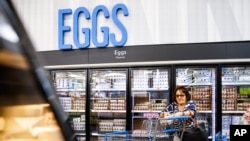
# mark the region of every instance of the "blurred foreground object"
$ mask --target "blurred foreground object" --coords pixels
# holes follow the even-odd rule
[[[69,122],[69,118],[63,110],[58,98],[54,91],[54,90],[44,69],[40,65],[36,56],[36,54],[32,44],[10,1],[2,0],[0,2],[0,141],[50,141],[48,140],[56,141],[74,141],[74,134]]]

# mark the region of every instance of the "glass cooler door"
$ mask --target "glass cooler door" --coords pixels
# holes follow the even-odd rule
[[[154,67],[156,68],[134,68],[130,70],[131,74],[131,88],[132,110],[132,128],[133,134],[137,134],[140,135],[144,133],[147,133],[146,128],[149,128],[144,124],[146,123],[152,119],[157,118],[159,117],[159,113],[164,109],[169,102],[170,74],[171,74],[170,69],[165,67],[159,68]]]
[[[213,114],[216,110],[215,106],[216,86],[216,76],[217,68],[213,67],[192,67],[186,66],[188,67],[176,67],[175,71],[176,73],[176,86],[185,86],[189,91],[191,95],[191,100],[193,100],[196,104],[197,112],[196,119],[198,123],[203,124],[208,132],[209,138],[212,138],[213,135],[215,135],[215,114]]]
[[[86,83],[87,71],[85,70],[57,70],[51,72],[53,77],[54,85],[56,92],[59,95],[59,99],[64,110],[66,112],[69,114],[72,127],[76,134],[79,141],[81,141],[85,140],[85,112],[86,92]]]
[[[222,75],[221,73],[222,87],[222,133],[226,135],[227,135],[228,139],[230,136],[229,132],[231,123],[233,125],[243,124],[242,121],[242,117],[244,113],[250,106],[250,66],[225,66],[221,68]]]
[[[126,98],[127,92],[127,73],[128,73],[127,69],[92,69],[89,74],[90,78],[90,105],[91,109],[90,114],[91,136],[91,141],[102,140],[105,133],[109,132],[120,131],[126,131],[126,112],[127,102]]]

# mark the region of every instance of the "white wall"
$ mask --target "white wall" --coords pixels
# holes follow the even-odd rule
[[[233,41],[250,40],[250,0],[12,0],[19,14],[23,21],[28,32],[29,33],[37,51],[58,50],[58,37],[57,33],[58,15],[58,9],[67,8],[72,8],[73,10],[81,6],[87,7],[91,12],[94,7],[101,4],[111,8],[118,3],[123,3],[127,6],[129,13],[129,17],[120,18],[122,22],[125,26],[128,32],[128,38],[126,46],[135,45],[160,44],[177,43],[217,42],[224,41]],[[112,29],[113,23],[109,21],[100,21],[101,24],[108,25],[119,38],[119,31],[113,27]],[[65,38],[65,41],[73,43],[71,33]],[[65,21],[67,24],[71,24],[72,20],[70,18]],[[84,27],[91,25],[85,21]]]

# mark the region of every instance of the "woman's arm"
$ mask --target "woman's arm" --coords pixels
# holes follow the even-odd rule
[[[190,102],[190,100],[187,105],[185,110],[183,111],[185,111],[185,115],[187,115],[193,117],[196,115],[196,104],[194,102]]]
[[[173,115],[174,116],[189,116],[194,117],[196,114],[196,104],[193,102],[188,102],[183,111],[179,111],[174,113]],[[166,111],[172,111],[174,112],[174,107],[173,109],[174,105],[170,106],[169,107],[164,110]],[[163,116],[163,114],[159,115],[162,116]],[[169,112],[168,115],[170,115]],[[166,118],[166,115],[165,116]]]
[[[171,111],[172,113],[174,109],[173,108],[173,104],[174,103],[170,104],[161,112],[159,116],[160,118],[164,118],[170,115]]]
[[[194,112],[190,110],[185,110],[187,111],[181,111],[174,113],[174,116],[192,116],[193,117],[194,116]]]

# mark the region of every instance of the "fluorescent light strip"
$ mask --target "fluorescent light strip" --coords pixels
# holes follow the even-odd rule
[[[179,64],[205,64],[222,63],[239,63],[249,62],[250,64],[250,58],[248,59],[220,59],[202,60],[190,60],[172,61],[158,61],[140,62],[130,62],[112,63],[107,63],[89,64],[83,64],[65,65],[60,65],[44,66],[44,68],[49,69],[60,69],[77,68],[91,68],[100,67],[104,68],[109,67],[125,67],[142,66],[153,66],[162,65]]]

